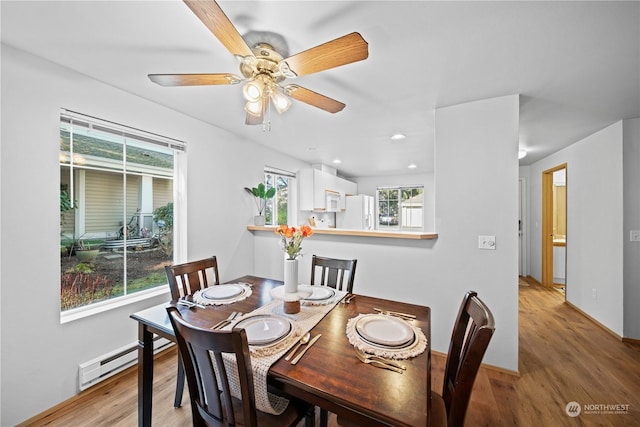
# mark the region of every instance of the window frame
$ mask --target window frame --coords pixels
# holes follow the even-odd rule
[[[264,183],[267,189],[272,188],[268,176],[272,176],[275,183],[278,178],[284,178],[288,181],[286,185],[287,191],[287,199],[285,211],[287,221],[283,224],[279,224],[280,211],[278,202],[279,192],[278,186],[276,184],[276,193],[274,197],[266,201],[265,208],[265,225],[270,226],[284,225],[291,222],[292,202],[293,179],[297,176],[291,172],[267,166],[264,169]],[[271,217],[269,222],[267,219],[267,210],[271,209]]]
[[[423,231],[425,226],[424,221],[425,212],[424,201],[424,184],[418,184],[416,185],[406,185],[384,186],[380,186],[376,188],[376,194],[375,198],[376,208],[376,230],[382,230],[409,231]],[[402,211],[403,208],[402,191],[414,191],[416,190],[420,190],[420,194],[422,195],[422,205],[420,215],[420,226],[407,226],[403,224],[405,216]],[[386,191],[396,191],[397,197],[388,200],[389,202],[397,204],[395,211],[395,216],[397,223],[391,224],[389,220],[387,224],[382,223],[380,219],[382,214],[380,207],[385,200],[381,200],[381,192]],[[389,209],[386,209],[387,215],[389,217]]]
[[[186,195],[177,190],[186,185],[186,143],[175,139],[148,132],[135,128],[65,109],[61,109],[58,131],[59,139],[65,126],[69,131],[80,128],[97,129],[101,131],[100,135],[111,134],[116,138],[128,140],[134,145],[142,144],[152,150],[154,145],[171,151],[173,161],[171,178],[164,174],[142,173],[138,170],[126,168],[126,148],[123,148],[122,169],[100,169],[106,172],[120,174],[124,177],[131,174],[148,176],[152,179],[171,179],[173,188],[171,197],[174,204],[173,250],[173,262],[184,259],[186,223]],[[128,293],[126,291],[126,282],[123,295],[64,310],[60,307],[60,323],[65,323],[133,303],[169,293],[168,284],[164,282],[153,287]],[[64,158],[60,145],[58,151],[60,158],[59,162],[61,172],[63,167],[69,168],[70,175],[74,175],[74,160],[70,157]],[[73,182],[70,186],[69,196],[74,200]],[[126,272],[126,262],[122,265]],[[93,170],[88,167],[83,170]],[[122,196],[126,199],[126,193]],[[60,280],[57,286],[61,286]]]

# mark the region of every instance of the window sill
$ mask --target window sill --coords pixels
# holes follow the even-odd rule
[[[313,232],[317,234],[366,237],[383,238],[408,239],[421,240],[438,239],[438,233],[413,232],[373,230],[358,230],[348,229],[326,228],[313,228]],[[276,227],[274,226],[253,226],[251,225],[246,227],[250,231],[263,231],[274,232]]]
[[[121,307],[137,302],[170,293],[168,285],[165,285],[144,291],[137,292],[133,294],[116,298],[86,306],[75,308],[60,313],[60,323],[63,324],[77,320]]]

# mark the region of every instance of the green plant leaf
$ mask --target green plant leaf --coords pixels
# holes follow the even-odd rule
[[[264,198],[266,199],[270,199],[274,197],[276,192],[276,188],[275,187],[271,187],[266,193]]]

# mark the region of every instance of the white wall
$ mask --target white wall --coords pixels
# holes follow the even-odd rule
[[[433,172],[424,174],[413,174],[391,175],[360,177],[352,178],[358,184],[358,193],[370,195],[375,197],[376,193],[376,188],[380,186],[399,186],[424,185],[424,203],[423,207],[424,213],[424,231],[431,232],[435,230],[435,185]]]
[[[541,183],[541,172],[567,162],[567,205],[566,296],[567,300],[619,335],[623,335],[623,223],[622,122],[618,122],[556,153],[530,165],[530,190],[529,194],[530,212],[530,273],[536,280],[541,281],[541,202],[542,198]],[[597,296],[593,297],[594,289]]]
[[[358,293],[431,306],[432,310],[432,343],[434,351],[447,352],[453,324],[462,296],[470,289],[476,290],[493,311],[497,326],[496,333],[485,358],[486,363],[514,371],[518,371],[518,275],[517,269],[518,169],[518,96],[514,95],[439,109],[436,114],[436,151],[435,162],[436,224],[437,240],[419,241],[373,238],[315,235],[304,241],[300,280],[309,281],[311,254],[341,258],[357,258],[358,264],[354,287]],[[256,274],[282,279],[284,257],[274,233],[255,232]],[[478,235],[496,235],[497,251],[478,250]]]
[[[60,264],[58,251],[59,133],[59,109],[63,107],[182,140],[188,142],[188,259],[194,259],[212,255],[218,256],[222,279],[226,281],[253,271],[253,238],[246,228],[255,213],[253,201],[242,188],[259,181],[265,164],[292,170],[308,165],[248,142],[208,125],[2,44],[2,128],[1,185],[2,209],[1,274],[1,378],[2,400],[0,425],[15,425],[78,393],[78,364],[137,340],[137,324],[128,317],[131,313],[168,300],[168,295],[133,304],[66,324],[60,324],[59,297]]]
[[[623,121],[623,158],[624,188],[624,226],[622,239],[624,243],[624,337],[640,340],[640,242],[630,242],[630,230],[640,230],[640,118],[628,120]]]

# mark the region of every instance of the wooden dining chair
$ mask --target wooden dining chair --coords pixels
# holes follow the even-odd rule
[[[431,398],[430,427],[463,427],[466,413],[473,385],[484,355],[495,330],[494,318],[488,307],[477,296],[477,292],[469,291],[465,295],[461,304],[454,326],[445,368],[443,391],[442,395],[431,391]],[[336,422],[343,427],[355,427],[360,425],[339,417]]]
[[[475,379],[484,355],[495,330],[494,318],[491,312],[484,302],[479,299],[476,292],[470,291],[464,295],[454,326],[446,362],[442,395],[432,392],[431,413],[431,427],[463,427],[466,413]]]
[[[349,260],[321,257],[313,254],[312,261],[312,268],[310,285],[323,285],[351,293],[353,292],[353,286],[357,261],[357,259]],[[321,277],[317,281],[317,275]]]
[[[301,419],[306,417],[305,426],[313,427],[313,407],[301,401],[292,399],[286,410],[280,415],[271,415],[256,410],[254,385],[249,348],[245,329],[239,328],[225,331],[206,329],[189,324],[182,317],[176,306],[172,305],[166,308],[175,333],[179,351],[182,355],[189,389],[193,426],[244,426],[253,427],[260,426],[271,427],[296,426]],[[232,397],[230,386],[222,356],[223,353],[234,353],[238,374],[241,399]]]
[[[171,292],[172,300],[176,301],[188,294],[193,294],[198,290],[208,287],[210,279],[213,285],[219,285],[219,274],[216,255],[205,259],[169,266],[165,266],[165,270],[169,286]],[[180,353],[179,352],[178,357],[177,379],[176,390],[174,400],[174,407],[181,407],[185,378],[183,366]]]
[[[312,260],[312,264],[310,284],[313,286],[317,284],[326,286],[352,293],[357,262],[356,259],[349,260],[323,257],[313,255]],[[328,421],[328,411],[320,408],[320,427],[327,427]]]
[[[165,266],[165,270],[171,292],[172,300],[178,300],[186,295],[193,294],[198,290],[208,287],[212,280],[212,285],[216,285],[220,284],[217,260],[216,255],[205,259],[169,266]]]

